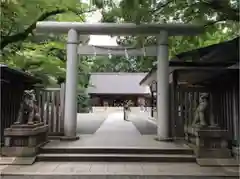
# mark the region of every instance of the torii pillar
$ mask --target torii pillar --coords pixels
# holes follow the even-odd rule
[[[77,54],[78,48],[78,33],[75,29],[71,29],[68,31],[67,46],[67,60],[66,75],[66,79],[65,96],[66,94],[65,100],[64,121],[64,137],[61,139],[68,140],[76,140],[80,138],[76,135],[77,121],[77,81],[78,57],[78,52]]]
[[[161,31],[158,37],[157,38],[158,45],[157,50],[157,140],[169,140],[169,88],[169,65],[168,44],[168,32],[166,31]]]

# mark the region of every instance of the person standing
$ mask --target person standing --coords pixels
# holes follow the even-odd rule
[[[124,111],[123,109],[124,115],[124,120],[127,121],[129,116],[130,109],[130,105],[129,101],[125,101],[123,107]]]

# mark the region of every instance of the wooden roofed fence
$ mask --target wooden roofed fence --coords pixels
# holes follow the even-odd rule
[[[222,130],[228,131],[229,137],[229,148],[234,148],[235,146],[239,146],[240,141],[239,136],[239,125],[240,121],[239,106],[239,37],[235,38],[235,39],[195,50],[179,54],[169,61],[170,108],[169,113],[170,116],[169,121],[170,136],[176,139],[178,138],[187,140],[189,143],[193,139],[189,135],[189,130],[192,126],[193,120],[196,113],[196,109],[199,104],[199,98],[202,93],[209,93],[209,111],[210,109],[209,118],[212,117]],[[143,79],[139,84],[152,86],[152,82],[156,82],[156,67],[154,67]],[[157,108],[154,105],[152,109]],[[157,97],[153,95],[153,99]]]
[[[1,76],[1,97],[0,95],[1,101],[1,134],[0,132],[1,143],[2,145],[3,139],[3,135],[4,129],[9,127],[16,121],[20,104],[22,100],[22,96],[24,91],[25,90],[33,88],[33,85],[42,81],[25,72],[20,71],[1,64],[0,66]]]
[[[65,89],[63,84],[58,88],[46,88],[41,85],[35,85],[37,84],[41,84],[41,80],[36,78],[30,74],[13,68],[11,68],[5,65],[0,65],[1,77],[1,97],[0,95],[1,102],[1,131],[0,135],[1,139],[1,144],[4,142],[3,137],[4,129],[9,127],[16,121],[21,102],[22,102],[24,90],[34,89],[36,93],[37,104],[40,115],[42,121],[49,126],[49,132],[48,130],[50,136],[59,136],[63,135],[64,106],[65,94]],[[78,111],[80,111],[80,106],[78,106]]]
[[[197,49],[190,51],[188,51],[178,54],[169,61],[170,72],[177,68],[196,67],[226,67],[234,65],[237,63],[239,63],[238,58],[239,60],[239,44],[240,38],[238,37],[228,41],[217,44],[215,44]],[[151,80],[150,76],[155,78],[156,74],[157,66],[155,65],[140,82],[140,84],[148,84]]]

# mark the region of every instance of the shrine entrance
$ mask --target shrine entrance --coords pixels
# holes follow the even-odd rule
[[[134,24],[116,24],[112,23],[92,24],[73,22],[56,22],[46,21],[44,22],[38,22],[35,29],[39,32],[43,32],[47,33],[51,32],[58,33],[68,33],[67,48],[67,63],[65,101],[64,134],[66,138],[73,140],[79,138],[76,134],[77,116],[76,106],[77,78],[77,73],[78,55],[85,56],[83,55],[106,56],[116,55],[120,56],[124,55],[127,59],[130,56],[152,56],[157,57],[157,132],[158,140],[168,140],[169,136],[169,126],[168,122],[169,118],[169,73],[168,62],[169,58],[168,53],[168,37],[171,36],[194,35],[198,34],[204,31],[204,27],[200,25],[172,24],[142,24],[138,25]],[[116,35],[120,36],[129,35],[142,35],[157,36],[157,46],[148,46],[140,48],[112,47],[89,46],[84,44],[79,37],[81,35]]]

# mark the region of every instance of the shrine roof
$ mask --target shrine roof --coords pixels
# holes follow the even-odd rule
[[[11,81],[15,83],[19,83],[32,84],[40,83],[42,82],[41,80],[26,72],[22,71],[18,69],[13,68],[3,64],[0,64],[1,77],[1,81]]]
[[[150,90],[149,87],[143,86],[139,84],[143,77],[146,76],[146,73],[138,73],[114,72],[109,73],[103,72],[105,73],[91,73],[90,77],[89,86],[87,90],[88,94],[133,94],[146,95],[150,94]]]
[[[223,68],[232,66],[238,63],[239,61],[239,37],[234,38],[234,39],[204,47],[181,53],[178,54],[169,61],[170,72],[178,68],[189,68],[198,67],[202,69],[206,70],[207,67],[212,68],[216,67],[217,68]],[[140,84],[142,84],[151,76],[156,72],[157,66],[155,65],[147,74],[141,81]]]

